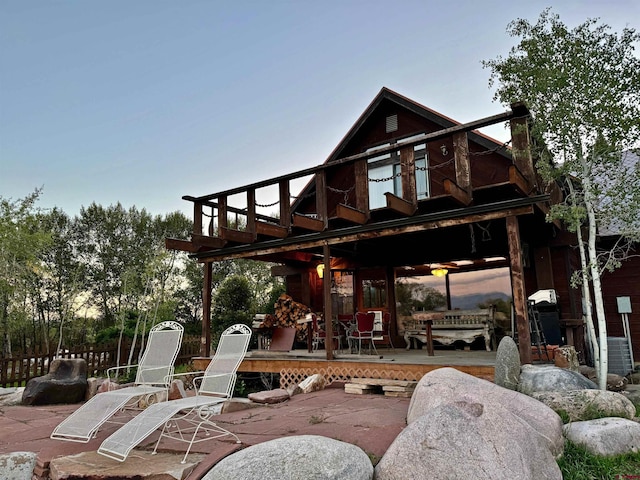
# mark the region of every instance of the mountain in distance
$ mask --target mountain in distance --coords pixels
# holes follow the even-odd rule
[[[452,308],[465,310],[478,308],[478,305],[490,299],[499,299],[507,301],[511,301],[511,297],[503,292],[490,292],[488,293],[473,294],[460,296],[452,296],[451,298]]]

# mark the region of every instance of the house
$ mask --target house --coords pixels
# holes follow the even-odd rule
[[[167,248],[187,251],[204,266],[205,277],[204,319],[210,318],[211,298],[211,263],[227,259],[246,258],[277,263],[272,273],[286,277],[287,291],[295,300],[330,318],[342,312],[370,310],[383,311],[390,315],[390,337],[402,344],[396,309],[394,282],[400,275],[428,275],[438,267],[446,267],[446,279],[460,272],[508,267],[513,299],[513,315],[523,363],[531,360],[527,297],[538,290],[554,289],[558,295],[561,324],[582,326],[580,291],[570,287],[569,278],[578,261],[570,247],[574,239],[556,223],[548,223],[544,217],[552,203],[561,200],[561,194],[554,184],[544,184],[536,173],[531,152],[528,123],[529,113],[523,104],[515,104],[507,111],[463,125],[387,88],[383,87],[323,164],[267,180],[204,196],[183,198],[193,204],[194,230],[190,240],[166,239]],[[510,124],[511,138],[510,147],[478,132],[479,128],[505,122]],[[277,200],[269,205],[279,213],[270,215],[260,208],[267,193]],[[203,325],[203,354],[209,353],[209,328]],[[307,182],[293,197],[291,184]],[[341,298],[336,294],[339,286],[348,293]],[[327,360],[334,358],[328,344]]]

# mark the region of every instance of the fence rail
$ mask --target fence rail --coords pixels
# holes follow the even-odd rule
[[[8,358],[0,358],[0,387],[24,386],[29,379],[42,376],[48,373],[50,363],[56,358],[83,358],[87,363],[87,373],[88,377],[104,374],[108,368],[127,364],[131,346],[131,342],[123,342],[120,351],[120,359],[118,363],[118,348],[117,343],[113,343],[102,345],[76,348],[72,350],[66,350],[60,353],[28,352]],[[188,364],[194,356],[198,356],[200,349],[200,336],[184,336],[181,348],[176,360],[176,365]],[[133,358],[138,358],[140,348],[138,344],[134,350]]]

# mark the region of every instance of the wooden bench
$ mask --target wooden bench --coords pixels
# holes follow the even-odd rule
[[[405,325],[404,338],[408,350],[413,342],[421,341],[424,345],[428,343],[430,332],[432,339],[444,345],[450,345],[454,342],[459,340],[470,344],[478,338],[484,338],[486,350],[491,352],[494,339],[494,323],[495,307],[483,309],[461,310],[450,310],[439,312],[418,311],[412,314],[412,320]]]

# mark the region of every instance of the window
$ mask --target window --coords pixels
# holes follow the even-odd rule
[[[368,162],[369,190],[369,203],[371,209],[382,208],[386,206],[385,192],[390,192],[402,198],[402,188],[400,158],[399,150],[393,152],[370,158]],[[415,175],[417,196],[418,200],[429,198],[428,154],[426,144],[414,145],[414,158],[416,169]],[[371,151],[391,144],[379,145],[366,151]],[[415,138],[414,136],[399,141],[397,145]]]
[[[387,300],[386,299],[386,281],[384,280],[366,279],[362,281],[363,299],[363,306],[365,309],[374,308],[381,308],[386,307]]]

